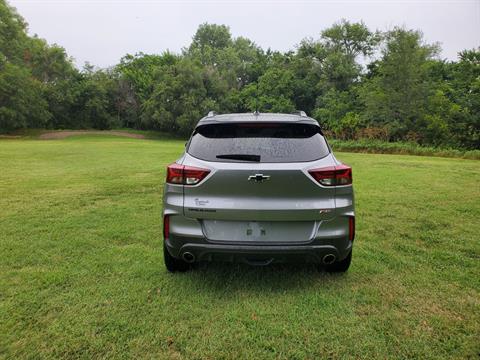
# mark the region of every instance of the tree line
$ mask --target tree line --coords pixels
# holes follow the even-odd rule
[[[123,57],[118,65],[102,70],[87,63],[80,71],[62,47],[48,44],[44,39],[27,35],[27,23],[5,0],[0,0],[0,130],[4,132],[22,128],[78,129],[83,128],[105,129],[122,127],[163,131],[187,136],[197,121],[211,109],[221,113],[258,111],[265,112],[290,112],[302,110],[319,121],[329,135],[339,139],[379,139],[387,141],[411,141],[423,145],[444,146],[466,149],[480,149],[480,48],[461,51],[456,62],[439,59],[440,45],[424,43],[421,32],[398,27],[386,32],[372,31],[364,24],[342,20],[323,30],[318,39],[303,39],[293,51],[282,52],[263,49],[245,37],[232,37],[228,26],[202,23],[194,35],[191,44],[178,54],[167,52],[157,55],[140,53]]]

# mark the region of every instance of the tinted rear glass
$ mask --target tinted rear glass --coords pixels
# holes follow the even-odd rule
[[[197,158],[210,161],[235,162],[255,161],[264,162],[301,162],[317,160],[326,156],[330,152],[318,126],[306,124],[282,123],[234,123],[232,124],[214,124],[201,126],[196,129],[191,139],[187,152]]]

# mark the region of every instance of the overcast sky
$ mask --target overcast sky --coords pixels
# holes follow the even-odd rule
[[[166,50],[177,52],[189,44],[199,24],[206,22],[228,25],[234,37],[239,36],[247,37],[262,47],[284,51],[293,49],[305,37],[317,38],[322,30],[342,18],[352,21],[363,20],[370,29],[388,30],[397,25],[422,30],[427,42],[440,42],[442,49],[441,58],[455,59],[458,51],[480,46],[480,0],[433,1],[232,1],[143,1],[43,0],[10,0],[10,2],[28,22],[30,32],[44,38],[50,43],[56,43],[64,47],[80,67],[86,61],[101,67],[114,66],[125,53],[160,53]]]

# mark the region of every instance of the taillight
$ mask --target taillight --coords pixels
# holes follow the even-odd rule
[[[193,185],[197,184],[201,181],[209,174],[210,170],[206,169],[198,168],[196,167],[184,166],[184,184],[187,185]]]
[[[184,166],[174,163],[170,164],[167,168],[167,183],[176,184],[183,184],[183,170]]]
[[[164,239],[170,238],[169,237],[170,219],[170,216],[168,215],[164,215],[163,224],[163,233]]]
[[[349,239],[352,243],[355,237],[355,217],[352,216],[348,218],[349,220]]]
[[[352,184],[352,171],[351,167],[341,164],[343,165],[325,167],[323,168],[313,169],[309,170],[310,175],[323,186],[331,186],[348,185]]]
[[[171,184],[194,185],[198,184],[200,182],[209,174],[210,170],[206,169],[189,166],[181,165],[174,163],[167,167],[167,177],[166,181]]]

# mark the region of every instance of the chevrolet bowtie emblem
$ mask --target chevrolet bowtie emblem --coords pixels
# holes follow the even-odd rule
[[[266,181],[270,179],[270,175],[256,174],[248,177],[248,181],[250,181],[261,182]]]

